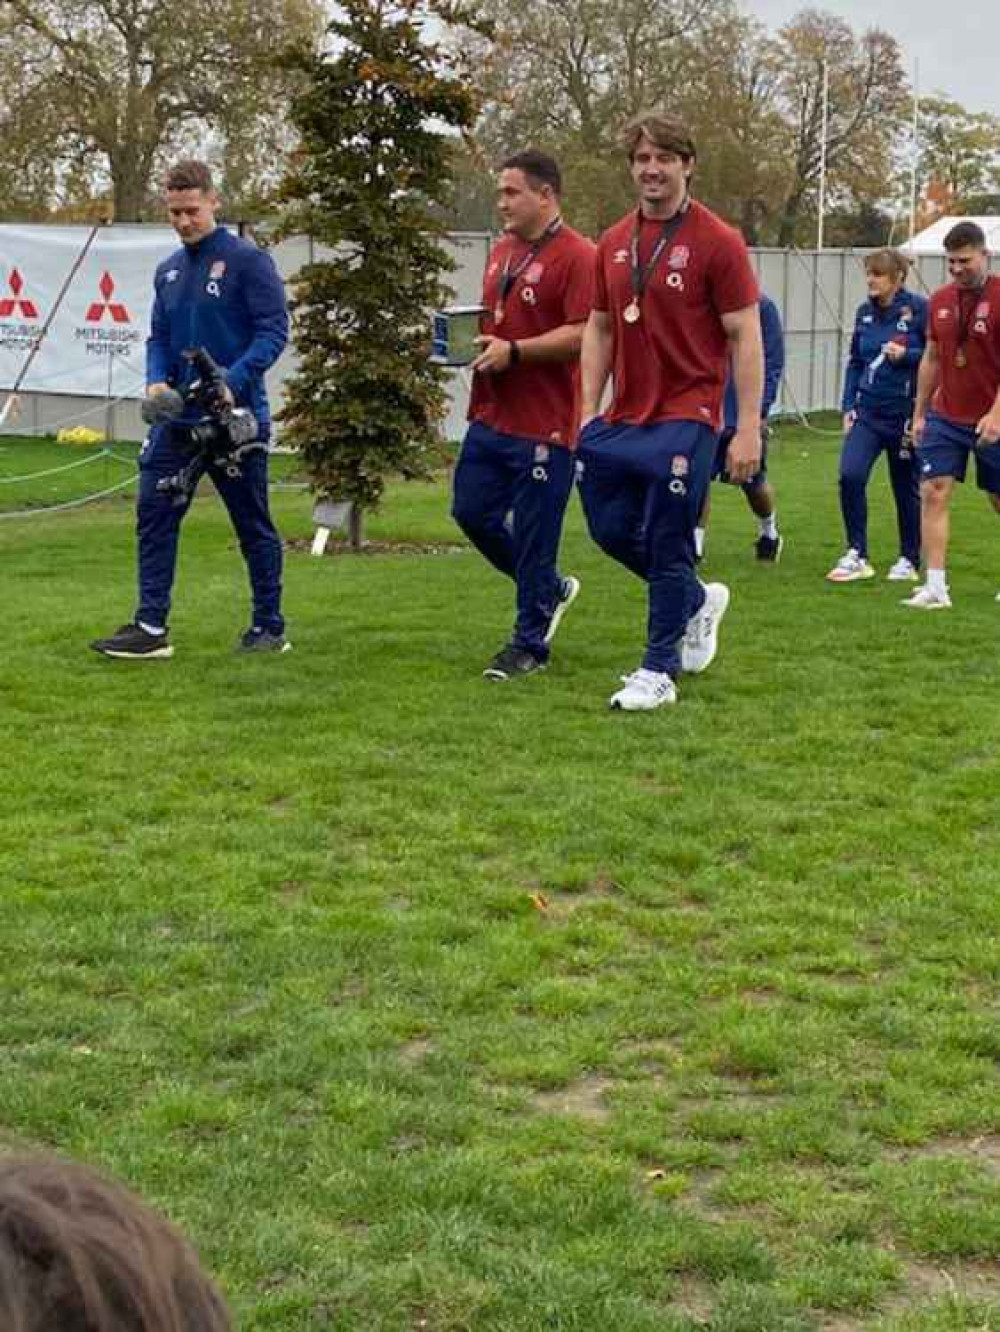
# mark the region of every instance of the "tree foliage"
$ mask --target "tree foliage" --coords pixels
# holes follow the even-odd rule
[[[799,240],[805,205],[817,195],[822,153],[824,65],[828,84],[826,144],[826,165],[831,199],[836,202],[837,194],[876,199],[883,195],[890,168],[894,128],[908,91],[897,40],[875,27],[858,37],[844,20],[822,11],[806,10],[780,31],[774,50],[785,117],[790,133],[789,149],[792,168],[777,235],[779,245],[791,244]]]
[[[813,225],[819,172],[824,62],[830,75],[827,163],[831,205],[850,210],[884,195],[890,153],[906,88],[898,45],[890,35],[875,28],[858,36],[845,21],[822,11],[803,10],[774,37],[729,0],[631,0],[612,6],[597,0],[479,0],[496,23],[497,43],[481,58],[486,107],[477,134],[493,158],[531,141],[553,152],[564,164],[567,216],[584,230],[597,231],[631,205],[632,192],[618,142],[621,125],[640,111],[657,107],[682,113],[691,123],[700,150],[696,186],[699,197],[741,227],[751,242],[788,244],[806,239]]]
[[[695,63],[694,76],[687,84],[684,109],[695,127],[699,154],[696,189],[700,197],[741,228],[749,244],[761,244],[773,229],[769,221],[780,213],[789,183],[788,129],[781,103],[781,70],[772,41],[761,23],[736,13],[716,16],[704,60]]]
[[[317,491],[323,496],[352,501],[360,510],[377,506],[388,474],[425,475],[445,405],[442,372],[429,362],[429,312],[449,298],[441,277],[451,265],[441,241],[445,228],[440,209],[449,191],[454,131],[471,127],[477,110],[468,78],[426,30],[429,17],[455,21],[462,16],[436,0],[341,0],[329,29],[332,54],[301,53],[296,63],[308,81],[291,114],[302,141],[283,185],[282,234],[305,233],[326,248],[324,257],[306,266],[297,277],[293,307],[298,368],[285,387],[284,436],[300,449]]]
[[[155,170],[165,154],[216,138],[225,186],[236,183],[249,190],[261,171],[266,174],[268,151],[280,138],[284,119],[276,109],[289,85],[288,71],[280,68],[274,55],[282,46],[319,34],[320,0],[272,0],[264,22],[254,0],[217,0],[200,7],[176,0],[3,0],[0,12],[0,89],[8,95],[0,102],[0,175],[15,183],[13,198],[5,188],[4,209],[36,211],[72,203],[75,194],[109,193],[118,221],[141,219]]]
[[[676,90],[690,83],[713,21],[728,10],[729,0],[623,0],[612,6],[601,0],[480,0],[479,9],[492,23],[496,40],[481,47],[479,76],[485,97],[484,116],[478,132],[492,160],[531,143],[554,152],[563,166],[567,217],[583,231],[597,232],[619,215],[628,196],[628,179],[619,145],[621,125],[642,109],[668,101],[676,106]]]
[[[958,102],[939,96],[921,99],[919,106],[918,133],[918,177],[923,183],[936,182],[945,192],[951,208],[957,211],[973,211],[969,205],[977,196],[988,195],[1000,189],[1000,117],[987,113],[969,113]]]

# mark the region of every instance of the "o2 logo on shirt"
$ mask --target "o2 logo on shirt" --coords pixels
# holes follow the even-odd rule
[[[216,298],[221,298],[221,292],[220,283],[226,272],[226,264],[224,260],[219,260],[213,263],[209,271],[208,280],[205,289],[206,293]]]
[[[521,297],[522,301],[531,306],[537,305],[537,292],[535,287],[526,285],[521,288]]]
[[[680,271],[672,270],[665,275],[665,285],[669,288],[682,292],[684,291],[685,287],[683,275]]]

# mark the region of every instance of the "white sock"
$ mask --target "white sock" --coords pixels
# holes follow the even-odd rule
[[[694,530],[694,544],[696,555],[702,557],[704,553],[704,546],[706,530],[703,526],[696,526]]]
[[[154,636],[161,636],[165,635],[167,631],[165,627],[159,626],[154,626],[138,620],[139,627],[148,633]]]
[[[778,530],[776,520],[776,511],[773,511],[767,518],[759,518],[759,527],[760,535],[773,540],[777,538],[778,534]]]
[[[944,569],[936,569],[928,568],[926,574],[926,585],[929,590],[935,593],[947,595],[947,586]]]

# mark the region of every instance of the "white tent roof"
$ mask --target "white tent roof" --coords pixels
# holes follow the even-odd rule
[[[988,248],[994,251],[1000,251],[1000,216],[974,217],[948,216],[939,219],[929,227],[915,235],[912,240],[907,242],[899,248],[913,254],[940,254],[944,252],[943,240],[948,231],[960,221],[969,221],[978,225],[984,231]]]

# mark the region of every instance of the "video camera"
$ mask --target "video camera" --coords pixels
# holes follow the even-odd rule
[[[141,408],[142,419],[149,425],[168,424],[183,434],[183,442],[192,452],[192,460],[174,474],[157,481],[157,490],[174,495],[180,503],[189,498],[196,486],[204,463],[212,463],[223,468],[228,477],[240,477],[240,462],[246,453],[258,449],[266,451],[267,444],[259,439],[259,423],[250,409],[234,407],[229,398],[224,371],[205,348],[192,348],[182,354],[194,367],[198,376],[183,390],[169,389],[143,401]]]

